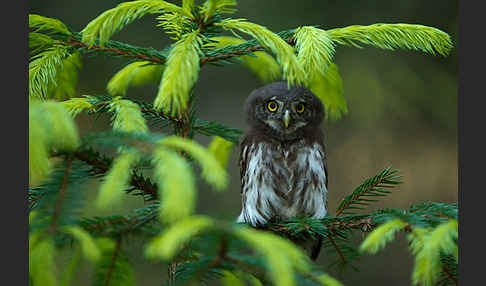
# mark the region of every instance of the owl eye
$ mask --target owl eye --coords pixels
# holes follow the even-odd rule
[[[303,103],[299,103],[296,108],[297,113],[303,113],[305,109],[305,107]]]
[[[274,112],[278,109],[278,105],[277,102],[273,101],[269,101],[267,104],[267,108],[270,112]]]

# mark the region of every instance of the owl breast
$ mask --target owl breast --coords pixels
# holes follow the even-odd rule
[[[299,142],[286,146],[264,142],[258,142],[243,146],[241,155],[242,167],[242,211],[238,219],[239,222],[245,222],[255,226],[264,224],[270,221],[278,221],[301,216],[306,216],[316,218],[322,218],[327,214],[326,206],[327,192],[326,183],[325,158],[323,147],[319,143],[307,144]]]

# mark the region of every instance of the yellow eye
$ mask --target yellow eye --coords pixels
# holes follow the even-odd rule
[[[303,103],[299,103],[296,108],[297,113],[303,113],[305,109],[305,107]]]
[[[278,105],[277,102],[273,101],[270,101],[269,103],[268,101],[267,108],[270,112],[274,112],[278,109]]]

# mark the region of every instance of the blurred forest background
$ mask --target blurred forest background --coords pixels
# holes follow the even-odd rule
[[[275,32],[305,25],[320,25],[324,29],[358,24],[391,23],[421,24],[438,28],[451,35],[454,45],[452,52],[447,58],[411,51],[389,51],[368,47],[361,49],[337,46],[334,61],[340,69],[349,111],[341,120],[324,123],[328,152],[329,186],[329,209],[332,217],[340,200],[368,177],[373,176],[389,165],[402,171],[404,184],[394,193],[372,206],[384,208],[408,208],[411,204],[423,201],[457,202],[458,183],[457,154],[457,63],[458,1],[444,0],[440,1],[332,0],[297,1],[293,0],[240,0],[234,18],[244,18],[265,26]],[[246,96],[262,84],[249,70],[237,64],[220,67],[206,65],[201,69],[195,92],[198,98],[198,117],[241,129],[246,128],[242,106]],[[408,252],[406,238],[402,233],[397,240],[375,256],[364,255],[358,263],[359,272],[349,269],[340,275],[337,271],[329,272],[346,285],[411,285],[412,256]],[[111,0],[93,1],[29,0],[29,12],[59,19],[75,31],[81,31],[87,23],[106,10],[115,7],[120,1]],[[237,145],[234,147],[229,164],[231,183],[226,192],[216,193],[203,183],[199,184],[198,212],[228,219],[235,219],[241,210]],[[127,60],[98,56],[84,59],[78,83],[78,95],[107,94],[106,85],[110,78],[126,64]],[[160,27],[156,27],[155,16],[145,16],[114,35],[112,39],[139,46],[161,49],[171,42]],[[153,264],[142,257],[142,242],[134,240],[130,246],[136,273],[137,285],[161,285],[168,271],[160,264]],[[94,117],[80,115],[77,120],[82,134],[109,129],[109,116],[94,121]],[[144,203],[140,198],[127,196],[124,208],[107,210],[85,209],[87,215],[127,214]],[[158,83],[149,86],[128,89],[127,96],[152,103],[157,93]],[[206,146],[210,139],[199,135],[196,140]],[[322,252],[318,264],[326,265],[326,254]],[[93,182],[92,193],[97,191],[97,183]],[[152,132],[160,131],[152,127]]]

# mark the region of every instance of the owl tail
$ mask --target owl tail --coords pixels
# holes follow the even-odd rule
[[[319,237],[312,246],[311,250],[310,255],[311,260],[315,261],[318,257],[320,253],[322,246],[322,237]]]
[[[322,246],[322,241],[323,243],[322,237],[316,238],[315,238],[308,237],[304,239],[302,238],[291,238],[291,239],[295,244],[299,246],[307,252],[311,260],[315,261],[318,257],[320,253]]]

